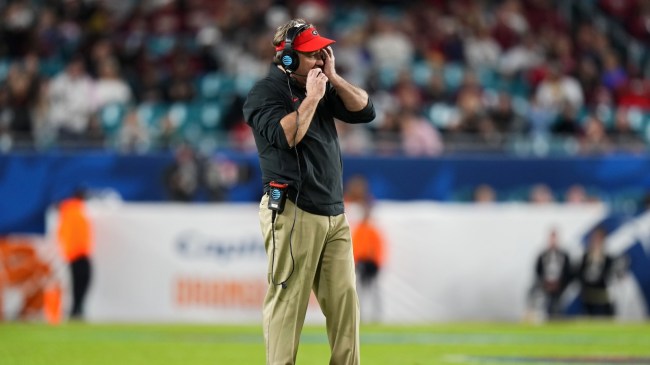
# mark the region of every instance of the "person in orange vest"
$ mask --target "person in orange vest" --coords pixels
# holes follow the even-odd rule
[[[383,234],[375,224],[372,219],[372,203],[367,201],[362,204],[363,213],[362,218],[352,229],[353,254],[356,269],[361,310],[361,317],[363,321],[376,322],[380,320],[381,312],[381,302],[380,293],[378,285],[378,276],[385,260],[385,251]]]
[[[67,263],[70,269],[72,288],[72,305],[70,313],[70,319],[83,319],[84,303],[91,280],[92,265],[91,264],[91,256],[93,248],[93,235],[91,222],[87,215],[85,207],[85,190],[79,187],[72,196],[62,201],[59,206],[58,242],[63,258]]]

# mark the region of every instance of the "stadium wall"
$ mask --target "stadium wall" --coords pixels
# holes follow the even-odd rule
[[[89,205],[96,229],[95,271],[87,305],[88,320],[95,322],[160,322],[247,323],[261,321],[261,305],[266,287],[267,263],[257,219],[258,205],[253,203],[189,205],[181,204],[138,204],[96,200]],[[406,202],[382,201],[376,205],[375,218],[385,235],[388,247],[388,260],[380,275],[381,321],[388,323],[410,323],[464,321],[520,321],[527,314],[526,299],[532,282],[534,257],[544,247],[548,229],[553,226],[558,228],[562,242],[576,261],[583,250],[582,242],[585,234],[610,214],[606,206],[599,204],[576,206],[557,205],[535,206],[514,203],[479,206],[468,204],[445,204],[423,201]],[[636,271],[614,281],[612,292],[617,301],[618,319],[642,320],[648,315],[644,292],[650,282],[650,274]],[[621,226],[609,236],[611,253],[635,252],[641,256],[633,259],[643,267],[650,267],[650,213]],[[322,322],[323,318],[313,298],[307,318],[309,322]],[[350,205],[347,213],[353,225],[359,216],[358,208]],[[56,213],[50,213],[48,227],[56,224]],[[48,229],[50,240],[54,233]]]
[[[469,201],[474,188],[480,184],[489,184],[496,190],[500,201],[526,201],[531,184],[546,183],[560,197],[572,184],[581,184],[592,194],[611,204],[612,200],[636,201],[650,190],[650,155],[612,155],[589,157],[568,157],[544,158],[486,155],[482,156],[447,156],[435,158],[377,157],[345,156],[344,162],[345,179],[357,174],[366,175],[372,192],[377,199],[402,201],[429,200],[446,202]],[[45,211],[82,184],[96,193],[111,192],[127,202],[155,202],[168,201],[169,197],[163,182],[165,172],[173,164],[174,158],[172,154],[129,155],[101,152],[79,154],[50,152],[41,154],[25,153],[0,154],[0,234],[25,233],[42,234],[45,230]],[[254,202],[261,194],[259,165],[255,155],[227,152],[210,156],[203,162],[212,166],[237,166],[237,174],[225,188],[227,202]],[[209,201],[208,194],[204,189],[197,192],[195,201]]]

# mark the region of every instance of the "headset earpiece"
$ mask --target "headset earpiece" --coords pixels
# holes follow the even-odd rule
[[[280,58],[280,61],[287,73],[293,73],[298,69],[299,65],[299,57],[297,53],[293,48],[293,43],[298,35],[299,34],[306,29],[309,28],[309,24],[303,24],[289,28],[286,34],[284,48],[282,51]]]

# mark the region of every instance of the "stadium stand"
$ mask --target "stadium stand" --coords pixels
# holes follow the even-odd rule
[[[109,153],[140,154],[169,153],[179,144],[188,143],[206,155],[222,152],[250,152],[252,146],[241,112],[241,104],[253,82],[266,73],[273,51],[269,40],[274,28],[290,17],[304,17],[317,25],[321,32],[337,39],[336,53],[338,70],[371,92],[379,114],[373,124],[340,128],[343,152],[355,156],[390,155],[416,157],[435,157],[482,153],[531,157],[576,156],[580,157],[647,153],[650,143],[650,50],[646,23],[650,7],[644,1],[572,0],[445,0],[340,2],[331,0],[274,1],[199,0],[133,1],[94,1],[16,0],[0,2],[0,151],[7,156],[24,151],[46,154],[58,151],[80,153],[80,148]],[[93,92],[70,101],[50,88],[73,60],[82,58]],[[89,114],[75,124],[73,134],[51,114],[64,102],[71,114],[87,109]],[[101,60],[116,60],[120,77],[104,83],[102,97],[97,96]],[[101,104],[104,97],[117,95],[118,83],[127,83],[132,98]],[[418,128],[405,128],[413,120]],[[555,95],[555,90],[564,90],[564,96]]]

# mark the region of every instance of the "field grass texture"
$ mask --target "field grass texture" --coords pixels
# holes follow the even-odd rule
[[[572,321],[540,324],[488,324],[474,323],[417,325],[364,325],[361,330],[361,348],[362,364],[380,365],[427,364],[650,364],[650,323],[627,323],[596,321]],[[238,326],[161,324],[102,324],[68,323],[56,326],[37,323],[0,323],[0,365],[140,365],[265,364],[264,349],[261,325]],[[329,350],[324,326],[312,325],[304,327],[297,363],[301,365],[328,364]]]

